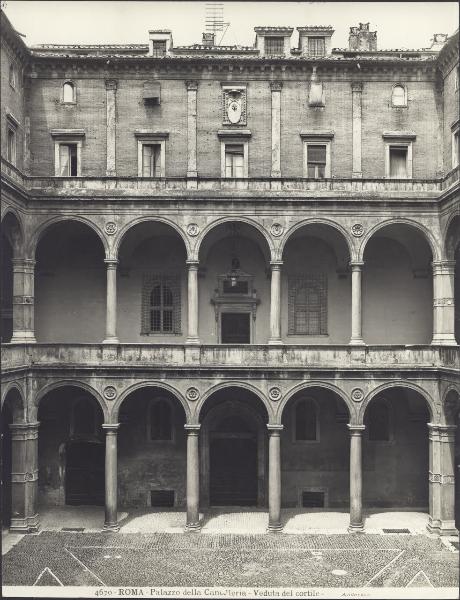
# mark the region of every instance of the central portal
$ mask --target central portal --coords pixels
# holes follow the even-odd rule
[[[250,313],[222,313],[221,318],[221,342],[224,344],[250,344]]]

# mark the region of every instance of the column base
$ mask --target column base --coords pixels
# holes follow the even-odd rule
[[[102,344],[106,344],[110,345],[110,344],[114,345],[115,344],[119,344],[119,339],[116,337],[110,337],[103,340]]]
[[[107,532],[108,533],[113,532],[115,533],[119,531],[120,529],[120,527],[118,523],[104,523],[103,530],[103,532]]]
[[[454,520],[445,520],[433,519],[429,516],[429,522],[427,526],[428,532],[442,536],[455,536],[459,534],[459,532],[456,527]]]
[[[10,343],[36,343],[36,339],[34,333],[35,332],[23,331],[13,331],[12,337]]]
[[[9,529],[10,533],[38,533],[40,528],[39,515],[37,514],[30,517],[18,518],[11,517],[11,523]]]
[[[355,533],[364,533],[364,524],[362,523],[358,524],[350,524],[347,529],[348,533],[354,534]]]
[[[106,172],[106,176],[109,177],[116,177],[117,175],[116,170],[114,169],[107,169]]]
[[[269,524],[267,528],[267,533],[281,533],[283,529],[283,525],[282,527],[281,523],[275,523],[273,524]]]
[[[455,346],[459,345],[458,344],[457,342],[454,334],[444,334],[442,335],[436,335],[433,339],[431,343],[431,345]]]
[[[193,523],[187,523],[185,527],[185,532],[190,533],[199,533],[201,530],[201,526],[200,522],[195,522]]]
[[[363,175],[361,171],[355,171],[357,172],[352,172],[352,178],[355,179],[360,179],[364,176]]]
[[[185,343],[188,345],[200,345],[201,343],[199,338],[197,337],[187,337]]]
[[[360,346],[364,346],[366,345],[363,339],[361,338],[351,338],[349,345]]]
[[[268,345],[283,345],[283,340],[280,338],[273,338],[268,340]]]

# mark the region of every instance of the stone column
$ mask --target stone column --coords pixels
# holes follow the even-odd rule
[[[362,96],[363,84],[360,82],[351,82],[352,92],[352,178],[362,178]]]
[[[199,436],[200,424],[186,424],[185,427],[187,434],[187,467],[186,502],[187,506],[186,531],[197,532],[200,530],[199,513]]]
[[[105,80],[106,92],[106,176],[116,176],[116,102],[117,80]]]
[[[103,343],[108,344],[117,344],[119,341],[116,332],[117,306],[117,270],[118,260],[114,259],[105,259],[104,261],[107,267],[106,307],[106,336]]]
[[[192,81],[194,80],[185,82],[187,90],[187,177],[197,177],[197,95],[198,81]]]
[[[271,177],[281,177],[281,91],[283,84],[281,81],[270,81],[271,95],[271,128],[272,132],[271,136],[272,158]]]
[[[442,425],[429,423],[429,522],[427,528],[430,532],[442,535],[457,535],[455,524],[455,435],[456,425]]]
[[[186,262],[188,269],[188,332],[186,342],[188,344],[199,344],[200,342],[198,331],[198,273],[199,263],[198,261],[188,260]]]
[[[352,319],[351,328],[352,332],[350,344],[355,345],[363,345],[362,332],[362,268],[364,264],[363,262],[352,262],[350,264],[352,271]]]
[[[363,517],[362,512],[362,434],[365,428],[365,425],[350,425],[349,423],[348,427],[350,431],[350,523],[348,529],[349,533],[359,533],[364,531]]]
[[[457,345],[455,337],[455,312],[454,287],[455,261],[437,261],[432,263],[433,269],[433,337],[432,344],[441,345]]]
[[[282,531],[281,518],[281,467],[280,444],[280,433],[283,429],[283,425],[274,425],[268,424],[267,427],[269,431],[269,485],[268,490],[269,512],[269,518],[268,531],[274,533]]]
[[[272,345],[282,344],[281,333],[281,273],[282,261],[271,261],[271,293],[270,316],[270,337],[268,343]]]
[[[35,343],[34,320],[34,272],[35,260],[31,259],[15,258],[12,260],[13,266],[13,332],[11,342],[14,343]]]
[[[11,520],[10,531],[17,533],[30,533],[37,532],[39,528],[39,518],[37,510],[38,466],[38,422],[32,423],[10,423],[11,434],[12,454],[11,491],[12,496],[11,507]]]
[[[119,530],[118,519],[117,502],[118,498],[117,493],[117,435],[119,424],[110,424],[104,423],[102,426],[106,433],[105,452],[105,515],[104,530],[115,532]]]

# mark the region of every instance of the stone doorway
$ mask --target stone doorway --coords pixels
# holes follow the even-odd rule
[[[105,451],[104,444],[99,442],[85,441],[75,441],[67,444],[66,455],[65,503],[68,505],[87,505],[104,506],[105,487],[104,472]]]
[[[250,313],[237,313],[222,313],[221,318],[221,342],[224,344],[250,344]]]

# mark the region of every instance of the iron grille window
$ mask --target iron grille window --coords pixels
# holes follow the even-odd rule
[[[268,55],[277,56],[284,55],[284,37],[265,37],[265,54]]]
[[[181,311],[180,280],[178,276],[162,275],[144,275],[142,302],[142,325],[141,334],[148,334],[153,333],[160,334],[181,334]]]
[[[171,407],[168,401],[163,399],[160,399],[153,401],[150,407],[150,439],[157,441],[169,441],[173,439],[172,430],[172,412]]]
[[[295,439],[298,441],[317,441],[317,409],[313,400],[309,398],[298,400],[300,401],[296,404],[295,415]]]
[[[166,55],[166,41],[162,40],[160,40],[154,41],[156,40],[152,41],[152,56],[155,57],[162,57]]]
[[[319,274],[293,278],[289,278],[288,335],[327,335],[327,279],[325,274]]]
[[[307,149],[307,160],[308,178],[321,179],[325,177],[326,163],[326,144],[308,144]]]
[[[309,55],[316,56],[325,56],[325,41],[324,37],[308,37],[308,51]]]

